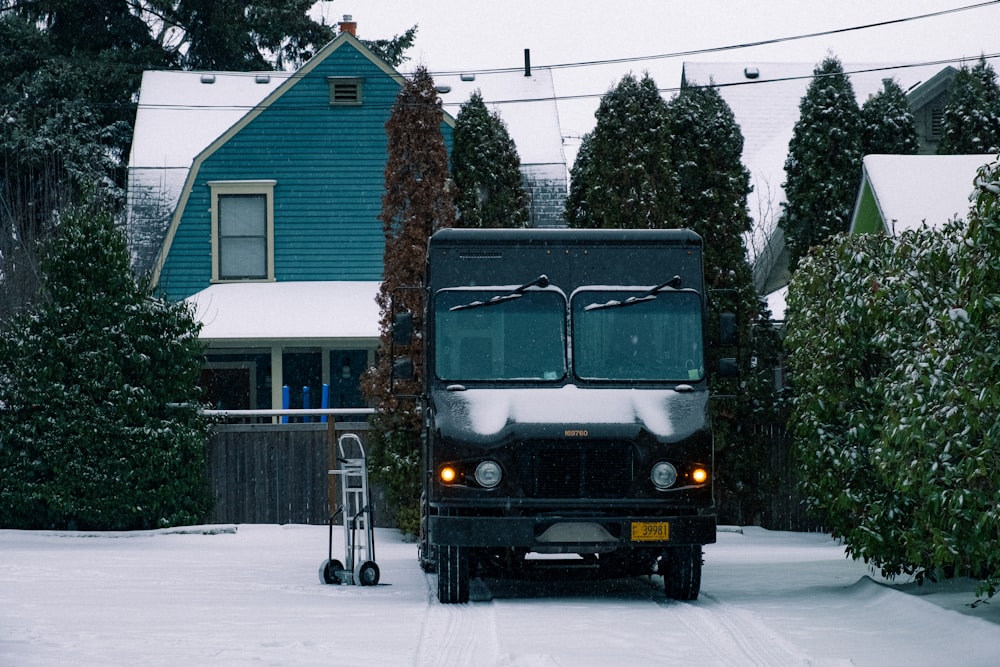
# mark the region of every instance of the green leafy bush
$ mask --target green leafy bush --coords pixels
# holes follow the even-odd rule
[[[936,232],[928,229],[905,233],[895,240],[885,236],[839,236],[804,258],[790,285],[787,348],[795,394],[791,421],[802,472],[802,486],[811,510],[836,536],[843,537],[850,553],[889,574],[914,573],[921,577],[961,574],[981,579],[983,590],[993,594],[1000,576],[1000,519],[997,499],[1000,495],[1000,391],[995,380],[1000,369],[1000,333],[995,325],[1000,309],[1000,162],[979,172],[975,202],[966,226],[953,223]]]

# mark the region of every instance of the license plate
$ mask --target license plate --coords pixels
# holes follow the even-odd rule
[[[652,541],[669,541],[669,522],[634,522],[631,523],[631,541],[635,542]]]

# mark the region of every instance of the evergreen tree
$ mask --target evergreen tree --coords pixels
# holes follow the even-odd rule
[[[814,71],[814,77],[800,104],[800,118],[795,124],[785,165],[786,179],[784,190],[786,199],[780,225],[784,231],[793,268],[810,247],[848,228],[860,178],[861,158],[861,127],[860,114],[853,88],[836,57],[829,56]]]
[[[143,68],[163,66],[167,60],[157,57],[147,33],[144,38],[128,18],[109,14],[108,3],[88,3],[87,11],[94,13],[81,26],[96,22],[105,27],[84,32],[79,25],[70,30],[65,24],[81,12],[61,13],[50,18],[50,30],[42,30],[32,17],[12,11],[0,15],[0,104],[0,256],[0,321],[35,297],[39,279],[36,247],[51,236],[57,211],[88,196],[113,204],[122,202],[124,181],[123,163],[130,149],[134,108],[131,103]]]
[[[454,129],[452,155],[452,173],[456,189],[455,202],[458,212],[458,225],[462,227],[525,227],[529,221],[528,198],[521,179],[520,162],[516,147],[499,115],[488,110],[480,94],[477,90],[460,109]]]
[[[52,234],[58,210],[96,196],[119,208],[124,200],[125,161],[130,151],[135,113],[134,102],[143,70],[173,67],[215,67],[241,70],[291,67],[300,64],[333,36],[332,28],[316,24],[307,14],[313,0],[259,0],[255,2],[153,0],[142,4],[121,0],[49,0],[45,2],[8,3],[0,13],[0,153],[0,299],[0,322],[36,296],[39,278],[35,248]],[[391,64],[398,66],[415,37],[416,27],[393,39],[365,42]]]
[[[0,335],[0,495],[0,520],[6,528],[140,529],[203,521],[210,505],[205,459],[209,425],[198,409],[198,380],[202,359],[197,327],[186,305],[156,299],[149,288],[134,282],[124,237],[114,229],[110,214],[79,210],[65,217],[43,265],[43,299],[33,310],[20,313]]]
[[[616,87],[603,96],[596,114],[597,121],[594,130],[585,136],[576,162],[571,170],[571,184],[565,215],[570,227],[620,228],[670,228],[679,226],[676,199],[677,188],[670,154],[670,124],[667,106],[652,78],[647,73],[640,81],[630,74],[624,77]]]
[[[956,75],[949,100],[945,106],[941,139],[938,145],[938,154],[975,154],[1000,152],[1000,91],[994,70],[983,57],[971,68],[962,66]]]
[[[717,449],[716,476],[722,521],[746,524],[763,508],[772,484],[766,474],[770,454],[765,441],[754,438],[754,422],[778,420],[774,410],[780,403],[775,395],[772,370],[777,364],[779,342],[757,295],[743,240],[751,225],[746,199],[751,191],[749,172],[742,163],[743,136],[731,110],[715,88],[709,87],[685,87],[668,105],[672,126],[672,157],[677,170],[678,212],[681,224],[696,231],[704,239],[706,279],[710,288],[726,290],[709,295],[708,322],[716,322],[720,311],[737,312],[742,351],[740,369],[744,387],[735,402],[715,402],[712,406]],[[708,326],[709,367],[717,365],[719,357],[733,354],[718,347],[718,327]],[[753,358],[764,372],[759,374],[750,362]]]
[[[384,275],[377,299],[380,309],[381,340],[377,363],[363,378],[363,393],[376,409],[370,436],[377,442],[371,457],[373,477],[386,486],[390,500],[400,506],[399,526],[405,531],[417,533],[421,481],[419,473],[421,420],[412,399],[398,399],[395,394],[412,395],[419,393],[423,371],[421,356],[424,304],[422,287],[428,239],[435,230],[455,226],[455,211],[449,188],[448,154],[441,131],[443,111],[432,77],[422,66],[403,85],[386,126],[388,157],[385,169],[385,190],[380,217],[385,234]],[[391,332],[394,315],[402,310],[413,314],[415,335],[410,346],[393,346]],[[412,358],[414,373],[412,380],[394,382],[392,378],[393,351]]]
[[[717,286],[732,286],[733,276],[727,275],[730,270],[749,271],[743,237],[752,227],[746,201],[751,189],[749,172],[742,162],[743,136],[730,108],[715,88],[709,87],[686,87],[668,105],[671,122],[672,143],[671,148],[678,189],[677,207],[678,219],[682,226],[694,229],[705,240],[705,262],[709,281]],[[742,275],[740,282],[747,285],[748,275]]]
[[[904,92],[895,80],[887,79],[884,83],[884,89],[866,101],[861,108],[862,134],[861,142],[863,155],[876,154],[888,154],[911,155],[916,154],[919,147],[919,143],[915,119],[911,111]]]

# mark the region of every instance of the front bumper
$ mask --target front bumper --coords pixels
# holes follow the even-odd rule
[[[597,552],[614,550],[623,547],[661,547],[696,544],[707,544],[716,542],[716,519],[715,515],[701,516],[623,516],[619,517],[545,514],[536,516],[454,516],[432,515],[427,518],[428,541],[433,545],[480,547],[511,547],[535,551],[578,552]],[[632,540],[632,525],[637,524],[669,525],[663,539],[650,539]]]

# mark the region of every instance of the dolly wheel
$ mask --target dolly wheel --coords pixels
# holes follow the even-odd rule
[[[358,573],[358,583],[363,586],[374,586],[379,582],[380,572],[378,567],[374,561],[365,561],[360,567]]]
[[[333,559],[326,559],[321,565],[319,571],[319,577],[322,584],[340,584],[341,581],[338,573],[343,570],[343,565],[339,560]]]

